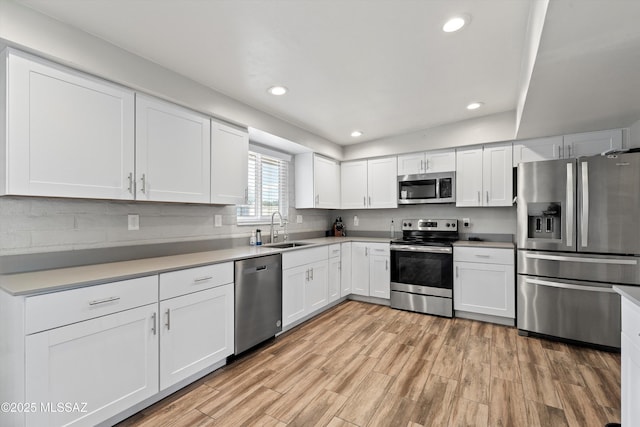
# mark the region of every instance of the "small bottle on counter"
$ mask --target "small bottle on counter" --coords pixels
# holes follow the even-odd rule
[[[251,247],[256,245],[256,232],[254,231],[252,231],[252,235],[251,235],[249,243]]]
[[[258,246],[262,245],[261,231],[262,230],[258,229],[256,231],[256,245]]]

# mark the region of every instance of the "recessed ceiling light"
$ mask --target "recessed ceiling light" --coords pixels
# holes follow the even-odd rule
[[[273,86],[268,89],[268,93],[269,93],[276,96],[280,96],[286,94],[288,90],[286,87],[282,86]]]
[[[354,130],[351,134],[351,136],[355,138],[359,137],[363,135],[363,132],[358,130]]]
[[[469,110],[474,110],[479,108],[485,104],[482,102],[473,102],[469,104],[468,104],[466,108]]]
[[[449,33],[454,32],[459,30],[463,27],[470,22],[470,16],[462,14],[464,15],[459,15],[451,18],[443,25],[442,30]]]

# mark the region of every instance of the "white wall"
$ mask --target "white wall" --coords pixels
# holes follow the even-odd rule
[[[132,54],[105,41],[55,20],[9,0],[0,0],[0,41],[35,54],[121,84],[168,100],[245,127],[250,126],[304,145],[315,151],[338,159],[342,157],[342,147],[282,120],[226,96],[145,59]]]
[[[410,133],[344,147],[344,160],[348,160],[413,152],[418,151],[446,148],[492,142],[513,140],[515,136],[515,111],[501,113],[454,123]]]

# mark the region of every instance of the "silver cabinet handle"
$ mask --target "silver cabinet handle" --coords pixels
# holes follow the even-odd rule
[[[319,196],[319,194],[317,195],[316,196],[316,205],[320,204],[319,203],[320,194]]]
[[[130,194],[134,194],[133,184],[134,182],[133,178],[133,174],[131,171],[128,175],[128,186],[127,190],[128,190]]]
[[[152,320],[153,324],[152,329],[153,335],[156,335],[157,333],[157,314],[155,311],[152,316]]]
[[[194,279],[194,283],[198,284],[209,280],[213,279],[213,276],[204,276],[206,277],[202,277]]]
[[[371,195],[370,197],[369,195],[368,200],[369,208],[371,205]]]
[[[562,154],[561,153],[562,148],[559,144],[558,149],[558,157],[557,157],[558,159],[562,158]]]
[[[489,201],[489,191],[486,191],[486,202],[488,205]]]
[[[140,192],[141,190],[141,192],[146,194],[146,186],[147,182],[146,175],[143,173],[141,177],[141,181],[142,185]]]
[[[567,163],[566,192],[566,204],[567,206],[565,218],[566,226],[566,245],[570,247],[573,246],[573,227],[574,205],[574,190],[573,167],[574,163],[572,162]]]
[[[591,286],[579,285],[564,283],[543,280],[535,279],[531,279],[527,278],[524,283],[546,286],[558,288],[585,291],[604,293],[616,293],[613,289],[609,287],[603,287]]]
[[[308,268],[306,271],[305,278],[305,280],[308,282],[309,281],[310,273]]]
[[[368,247],[365,247],[365,256],[368,256]]]
[[[481,191],[477,191],[477,199],[478,203],[481,203]]]
[[[368,206],[366,204],[366,196],[364,196],[363,199],[363,205],[364,207]]]
[[[388,271],[388,260],[385,260],[385,271]]]
[[[490,255],[476,254],[475,253],[475,257],[482,258],[491,258],[491,256]]]
[[[94,300],[89,302],[89,305],[92,306],[103,304],[120,300],[120,297],[112,296],[114,297],[110,297],[98,300]]]
[[[310,280],[313,280],[313,268],[311,268],[310,271]]]
[[[425,161],[421,160],[420,161],[420,171],[424,171],[425,169],[423,163]]]
[[[170,309],[167,309],[166,312],[166,317],[167,319],[165,324],[167,328],[167,330],[170,330]]]
[[[589,190],[588,167],[588,162],[584,161],[580,163],[582,163],[582,201],[581,224],[581,247],[588,247],[589,215]]]

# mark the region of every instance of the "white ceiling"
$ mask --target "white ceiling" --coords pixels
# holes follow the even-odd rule
[[[28,6],[99,37],[245,103],[339,144],[349,144],[401,134],[486,115],[515,110],[522,84],[522,66],[525,61],[529,16],[536,0],[158,0],[18,0]],[[640,118],[640,0],[551,0],[520,124],[518,137],[530,137],[627,126]],[[447,34],[440,30],[447,17],[464,12],[471,16],[471,24],[458,33]],[[286,85],[291,92],[281,98],[267,94],[266,89],[275,84]],[[483,101],[485,107],[471,112],[464,108],[470,101]],[[355,139],[349,136],[354,128],[364,131],[363,137]]]

